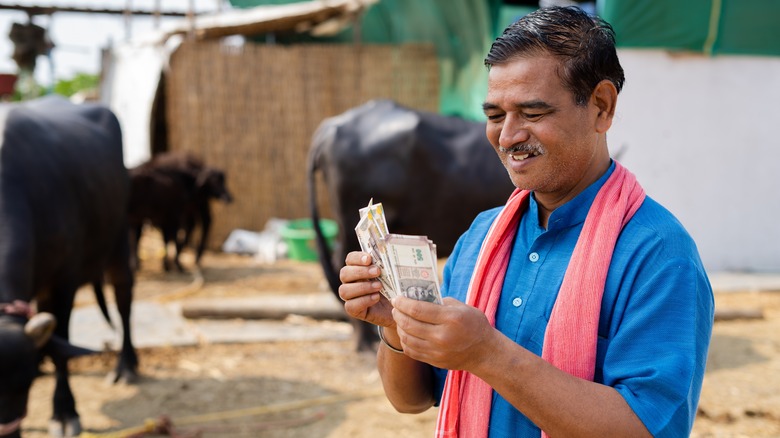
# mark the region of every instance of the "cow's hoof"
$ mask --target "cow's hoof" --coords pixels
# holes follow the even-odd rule
[[[106,378],[106,382],[109,384],[125,384],[129,385],[137,383],[139,380],[139,376],[137,372],[126,369],[122,369],[120,370],[115,370],[109,373]]]
[[[56,419],[51,419],[49,423],[49,434],[51,437],[62,438],[78,437],[82,431],[79,417],[75,416],[61,421]]]

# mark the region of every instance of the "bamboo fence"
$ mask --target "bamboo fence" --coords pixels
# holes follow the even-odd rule
[[[216,41],[185,42],[173,55],[165,75],[165,108],[169,150],[189,150],[210,165],[226,171],[228,187],[235,199],[231,205],[212,202],[214,220],[208,246],[218,249],[233,229],[261,231],[270,218],[293,219],[309,217],[306,163],[312,134],[323,120],[375,98],[389,98],[409,107],[435,112],[439,104],[439,68],[434,48],[428,45],[375,45],[313,44],[283,45],[245,44],[239,47],[228,46]],[[321,189],[319,203],[324,218],[329,215],[328,202]]]

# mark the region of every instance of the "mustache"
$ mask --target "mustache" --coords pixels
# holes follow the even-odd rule
[[[499,147],[499,151],[502,153],[515,154],[527,154],[537,153],[540,155],[544,153],[544,150],[542,146],[537,144],[518,144],[520,145],[515,145],[509,148]]]

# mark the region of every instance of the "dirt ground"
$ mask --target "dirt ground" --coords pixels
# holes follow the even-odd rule
[[[71,380],[86,437],[159,436],[240,437],[432,437],[436,413],[434,408],[421,415],[397,414],[383,396],[372,354],[356,354],[350,341],[309,341],[238,344],[203,344],[191,347],[139,348],[141,381],[133,385],[107,383],[106,376],[114,366],[114,355],[109,353],[73,360]],[[780,292],[730,292],[715,295],[717,309],[762,309],[764,318],[716,322],[706,377],[692,437],[780,437]],[[295,293],[327,292],[318,264],[285,260],[272,265],[260,265],[250,257],[210,252],[204,255],[201,287],[192,287],[194,274],[162,273],[159,264],[159,249],[147,245],[136,285],[136,299],[164,301],[227,296],[256,296],[266,293]],[[23,437],[45,437],[51,406],[53,382],[48,363],[32,388],[28,416],[23,425]],[[91,291],[79,291],[77,306],[91,303]],[[191,258],[184,257],[184,265],[190,266]],[[168,419],[171,426],[165,429],[163,419]],[[156,425],[163,430],[149,432]]]

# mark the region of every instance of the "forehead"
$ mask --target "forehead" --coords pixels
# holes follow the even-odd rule
[[[487,101],[491,102],[494,100],[508,98],[527,100],[534,100],[541,99],[546,101],[552,99],[556,100],[570,93],[561,80],[558,72],[561,65],[558,59],[550,55],[543,55],[539,56],[519,57],[507,62],[492,66],[488,74],[488,90]]]

